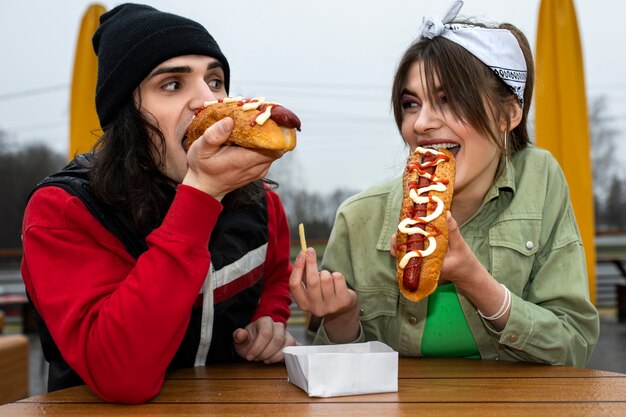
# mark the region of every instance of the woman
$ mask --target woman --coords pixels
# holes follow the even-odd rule
[[[597,311],[589,300],[584,251],[569,198],[567,183],[555,159],[546,151],[530,146],[526,123],[533,90],[533,60],[525,35],[508,23],[492,28],[476,23],[453,21],[462,4],[456,1],[442,22],[425,18],[419,37],[404,53],[394,79],[392,99],[396,124],[411,153],[416,147],[448,147],[456,159],[455,191],[448,219],[449,243],[436,291],[428,298],[414,304],[400,295],[396,282],[395,234],[402,197],[401,178],[376,186],[348,199],[340,208],[321,266],[328,271],[317,273],[312,249],[296,260],[289,286],[300,307],[324,318],[316,341],[323,344],[381,339],[406,356],[459,356],[584,366],[598,341],[599,325]],[[305,273],[306,287],[301,284]]]

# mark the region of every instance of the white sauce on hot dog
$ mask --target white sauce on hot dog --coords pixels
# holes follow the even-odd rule
[[[423,257],[431,255],[436,250],[436,241],[434,235],[426,231],[419,227],[409,227],[419,224],[425,224],[430,222],[439,216],[443,213],[444,205],[443,201],[437,196],[428,196],[428,191],[436,191],[441,192],[446,191],[447,187],[442,183],[440,179],[425,172],[420,173],[418,170],[418,175],[429,179],[433,183],[425,187],[410,190],[409,195],[412,201],[416,204],[425,204],[432,201],[436,203],[436,208],[431,213],[424,217],[402,219],[398,226],[398,230],[403,233],[411,235],[417,233],[427,237],[428,239],[428,246],[423,250],[415,250],[407,252],[399,262],[400,268],[404,268],[412,257]],[[426,153],[431,153],[437,155],[443,155],[443,153],[433,149],[417,147],[414,152],[418,152],[423,155]],[[434,165],[439,164],[443,159],[436,159]],[[422,170],[429,165],[418,164]]]
[[[267,105],[264,112],[259,115],[255,120],[257,124],[262,125],[271,117],[271,111],[272,105]]]
[[[278,103],[270,102],[266,101],[263,97],[248,99],[244,99],[240,96],[235,97],[227,97],[221,100],[224,103],[238,102],[243,101],[242,109],[243,111],[256,110],[259,106],[263,104],[267,104],[267,105],[264,111],[256,117],[255,122],[259,125],[263,125],[271,116],[271,108],[275,105],[279,105]],[[219,100],[205,101],[203,107],[206,107],[215,104],[219,102]]]

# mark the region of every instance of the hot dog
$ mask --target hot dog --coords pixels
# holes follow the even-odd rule
[[[401,293],[410,300],[417,302],[430,294],[436,289],[448,243],[448,234],[446,213],[449,209],[453,194],[455,174],[455,158],[447,149],[432,149],[417,147],[408,160],[403,176],[403,200],[396,239],[397,273],[397,280]]]
[[[231,97],[203,103],[205,104],[196,114],[191,123],[183,140],[183,148],[187,150],[195,140],[199,138],[210,125],[226,117],[231,117],[235,123],[229,140],[225,145],[237,145],[250,148],[267,149],[288,151],[293,149],[296,145],[296,130],[300,131],[301,123],[297,116],[280,104],[266,101],[262,98],[245,99],[240,97]]]

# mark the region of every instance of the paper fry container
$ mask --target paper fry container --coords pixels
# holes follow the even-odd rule
[[[392,392],[398,392],[398,353],[382,342],[368,342],[364,343],[311,346],[292,346],[284,349],[285,361],[287,368],[289,381],[303,390],[311,397],[325,397]]]

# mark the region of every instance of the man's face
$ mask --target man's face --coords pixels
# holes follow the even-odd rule
[[[203,105],[205,101],[213,100],[227,96],[224,84],[224,73],[220,62],[211,57],[198,55],[188,55],[172,58],[158,65],[141,83],[135,93],[136,104],[145,117],[160,129],[165,138],[166,148],[164,163],[160,168],[166,176],[178,183],[182,182],[187,170],[187,163],[186,154],[182,147],[182,141],[189,125],[194,115]],[[161,148],[160,142],[155,138],[157,149]]]

